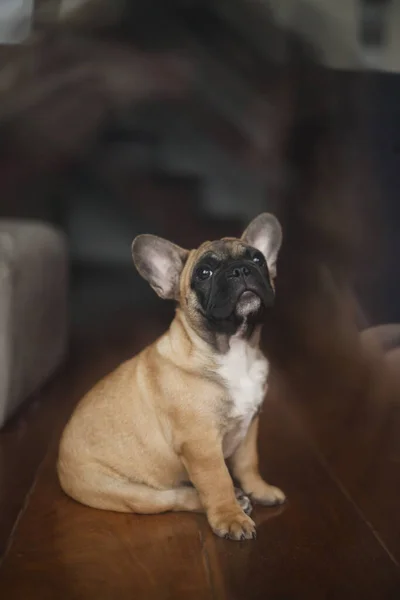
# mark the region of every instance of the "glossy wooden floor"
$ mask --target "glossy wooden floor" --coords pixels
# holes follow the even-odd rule
[[[58,438],[62,427],[77,400],[97,379],[158,335],[166,325],[166,318],[156,312],[147,314],[94,334],[75,339],[69,363],[0,435],[0,546],[3,556],[0,572],[0,598],[25,600],[116,599],[156,600],[189,598],[202,600],[277,599],[281,600],[346,599],[379,600],[400,598],[400,404],[394,396],[378,392],[365,396],[332,395],[333,382],[324,381],[326,393],[302,398],[286,391],[276,376],[263,414],[260,441],[262,470],[268,479],[285,490],[290,501],[279,510],[257,507],[254,512],[259,534],[256,541],[237,543],[215,538],[202,515],[181,514],[150,516],[120,515],[93,510],[79,505],[63,495],[57,483],[55,465]]]

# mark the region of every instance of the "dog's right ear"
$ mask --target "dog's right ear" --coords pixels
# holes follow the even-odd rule
[[[251,222],[241,237],[246,243],[262,252],[266,259],[270,275],[273,280],[276,276],[276,266],[278,254],[282,241],[282,231],[280,223],[275,216],[270,213],[262,213]]]
[[[132,254],[134,263],[141,276],[148,281],[151,286],[160,297],[164,299],[173,299],[177,300],[179,296],[179,283],[181,274],[189,253],[188,251],[162,238],[152,235],[144,234],[135,238],[132,245]]]

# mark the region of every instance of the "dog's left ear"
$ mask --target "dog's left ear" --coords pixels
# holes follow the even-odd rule
[[[179,284],[182,271],[188,256],[189,252],[167,240],[153,235],[144,234],[136,237],[132,244],[132,254],[134,263],[138,271],[143,278],[147,280],[156,293],[163,299],[179,299]]]
[[[282,242],[282,230],[279,222],[275,216],[270,213],[262,213],[252,221],[246,229],[242,236],[242,240],[247,244],[259,250],[265,257],[271,278],[276,278],[276,266],[277,258]]]

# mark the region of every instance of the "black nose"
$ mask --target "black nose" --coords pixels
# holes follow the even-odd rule
[[[239,267],[235,267],[228,275],[229,278],[237,278],[242,276],[243,274],[244,278],[250,274],[250,269],[246,266],[241,266]]]

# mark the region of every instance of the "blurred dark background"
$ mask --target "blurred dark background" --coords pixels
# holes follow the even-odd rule
[[[337,3],[335,11],[329,2],[271,3],[240,0],[156,0],[124,2],[63,2],[36,0],[32,34],[19,45],[2,45],[1,160],[2,182],[1,217],[37,218],[55,224],[68,235],[71,265],[71,306],[73,323],[93,325],[119,311],[162,306],[131,265],[130,244],[137,233],[150,232],[165,236],[184,246],[195,246],[206,238],[239,234],[246,222],[265,209],[279,213],[286,230],[286,264],[297,263],[300,281],[306,276],[300,265],[310,260],[323,265],[340,278],[352,278],[368,323],[400,320],[400,294],[397,273],[399,207],[397,202],[399,146],[398,120],[400,85],[392,58],[395,53],[392,30],[399,10],[389,2]],[[291,277],[289,297],[292,302],[296,277]]]

